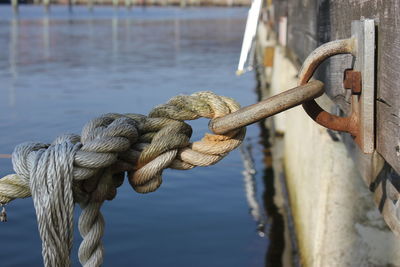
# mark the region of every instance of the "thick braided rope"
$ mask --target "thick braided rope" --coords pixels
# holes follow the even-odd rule
[[[73,242],[73,214],[74,206],[72,189],[73,173],[72,165],[75,152],[79,149],[79,145],[73,144],[69,142],[64,142],[50,146],[46,149],[42,149],[36,152],[34,157],[32,157],[34,161],[32,165],[31,172],[30,186],[39,227],[39,231],[43,244],[42,250],[45,266],[70,266],[70,262],[69,255],[71,251]]]
[[[186,120],[193,120],[201,117],[210,118],[218,118],[238,110],[240,106],[236,101],[230,98],[216,95],[211,92],[206,91],[193,94],[190,96],[177,96],[169,100],[166,104],[158,106],[151,111],[149,115],[150,118],[166,118],[183,121]],[[215,164],[228,154],[227,153],[234,149],[240,145],[245,135],[245,127],[236,131],[223,135],[208,134],[201,140],[188,145],[179,149],[175,158],[173,158],[168,166],[174,169],[190,169],[196,166],[207,166]],[[162,166],[158,161],[159,158],[154,159],[154,164],[149,165],[148,156],[139,157],[139,164],[148,164],[135,172],[129,172],[129,179],[131,184],[137,192],[145,193],[154,191],[160,186]]]
[[[101,203],[106,199],[112,199],[116,193],[116,186],[121,185],[121,171],[128,169],[133,170],[135,161],[133,158],[130,166],[118,160],[118,154],[128,154],[131,147],[138,139],[137,121],[128,117],[136,118],[140,122],[145,116],[131,114],[127,116],[116,114],[106,114],[89,122],[82,131],[82,147],[74,154],[73,178],[81,186],[75,186],[76,201],[80,203],[83,208],[79,221],[79,229],[83,238],[79,251],[80,262],[85,266],[100,266],[103,260],[103,249],[101,240],[104,230],[104,221],[100,212]],[[29,166],[36,166],[31,159],[36,159],[33,155],[36,150],[48,149],[48,144],[21,144],[13,154],[14,168],[18,174],[15,178],[25,177],[24,185],[29,184],[29,177],[33,177]],[[68,266],[68,261],[62,261],[67,265],[62,265],[54,260],[46,259],[62,259],[65,255],[69,256],[69,251],[54,251],[53,246],[47,246],[47,238],[41,234],[43,242],[43,255],[46,266]],[[192,129],[187,125],[183,127],[184,123],[172,121],[174,125],[167,125],[176,131],[180,130],[185,133],[183,143],[187,145]],[[144,124],[149,130],[162,128],[169,119],[152,119],[148,125]],[[38,212],[38,219],[39,229],[49,229],[41,225],[44,222]],[[75,142],[80,140],[79,136],[67,136]],[[170,131],[161,131],[158,136],[163,133],[167,135]],[[65,137],[60,137],[55,141],[65,139]],[[138,154],[138,151],[133,150],[133,155]],[[72,221],[63,224],[72,225]],[[149,138],[143,135],[144,140]],[[164,141],[165,145],[170,143]]]
[[[79,219],[79,229],[83,239],[79,251],[79,258],[83,266],[100,266],[103,260],[103,249],[101,240],[104,230],[104,220],[100,212],[103,201],[113,199],[116,194],[116,188],[122,184],[125,170],[129,172],[129,181],[136,191],[143,193],[151,192],[157,189],[162,182],[161,175],[164,168],[188,169],[198,166],[206,166],[217,163],[230,151],[238,146],[244,138],[245,130],[241,129],[225,135],[206,135],[200,142],[188,143],[193,130],[182,120],[195,119],[200,117],[215,118],[225,115],[238,109],[239,105],[233,99],[217,96],[210,92],[202,92],[187,96],[180,96],[173,98],[166,104],[155,108],[148,117],[135,114],[106,114],[89,122],[82,131],[82,137],[75,135],[65,135],[56,139],[52,145],[36,143],[23,144],[17,147],[13,155],[13,165],[17,174],[10,175],[0,180],[0,204],[5,204],[16,198],[23,198],[32,195],[41,196],[45,181],[50,181],[50,194],[54,199],[34,200],[38,216],[39,230],[53,233],[41,233],[43,244],[43,254],[46,266],[65,266],[69,264],[69,260],[63,260],[69,254],[72,241],[71,231],[72,223],[71,207],[74,201],[79,203],[83,209]],[[43,215],[47,211],[58,220],[56,225],[47,226]],[[59,244],[61,239],[66,245],[58,251],[53,248]],[[66,206],[69,207],[61,217],[59,210]],[[66,224],[65,229],[57,225]],[[43,175],[42,180],[36,177]]]

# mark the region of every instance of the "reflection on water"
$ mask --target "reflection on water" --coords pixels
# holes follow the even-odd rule
[[[116,16],[112,18],[112,46],[113,58],[116,59],[118,55],[118,39],[119,41],[118,34],[118,16],[117,18]]]
[[[299,253],[296,240],[293,220],[288,200],[289,198],[286,186],[284,168],[283,149],[283,140],[281,136],[271,136],[269,130],[266,125],[266,121],[268,121],[268,127],[272,125],[270,120],[263,120],[259,122],[260,130],[260,140],[263,145],[263,158],[264,166],[263,175],[264,191],[263,196],[265,213],[268,219],[266,226],[266,234],[270,241],[265,257],[265,266],[300,266]]]
[[[174,35],[175,53],[178,54],[179,54],[180,50],[180,38],[181,40],[180,33],[180,21],[179,19],[175,19],[174,22]]]
[[[269,223],[268,236],[272,245],[268,248],[265,259],[266,266],[283,266],[283,255],[285,247],[285,241],[284,236],[285,228],[284,230],[285,225],[283,216],[276,205],[273,204],[274,198],[276,194],[275,186],[273,176],[274,178],[274,170],[270,167],[266,167],[264,171],[264,177],[263,177],[265,189],[263,196],[264,198],[264,205],[266,213],[269,218]]]
[[[201,90],[209,90],[238,99],[243,106],[255,102],[254,83],[252,75],[236,77],[234,72],[240,49],[247,9],[191,8],[152,8],[128,10],[98,7],[91,13],[84,7],[75,7],[71,14],[66,7],[54,6],[46,16],[42,7],[21,6],[19,18],[13,18],[8,6],[0,6],[0,50],[10,52],[0,55],[0,95],[9,97],[0,97],[0,154],[10,153],[18,143],[33,140],[50,142],[61,133],[79,133],[83,125],[93,117],[110,112],[147,114],[153,106],[163,103],[173,96],[181,93],[188,94]],[[144,195],[135,194],[127,184],[120,187],[116,199],[104,205],[103,212],[107,223],[104,240],[106,250],[104,266],[263,266],[268,239],[261,238],[254,232],[254,220],[249,216],[245,195],[242,190],[242,164],[239,152],[235,151],[216,166],[185,171],[166,170],[162,187],[155,193]],[[0,225],[0,239],[5,244],[0,251],[2,266],[41,266],[40,243],[31,199],[13,201],[7,209],[9,223]],[[207,130],[207,120],[190,122],[194,129],[192,140],[200,139]],[[10,159],[0,158],[0,177],[12,172]],[[258,139],[258,128],[254,126],[247,130],[253,141]],[[262,166],[261,153],[255,153],[255,166]],[[251,180],[250,189],[254,189],[261,176],[256,175],[255,180]],[[77,264],[77,244],[73,249],[73,263]],[[80,243],[79,234],[75,231],[75,243]],[[258,144],[253,149],[263,151]]]
[[[43,46],[43,52],[44,60],[48,60],[50,57],[50,41],[49,22],[49,18],[46,14],[46,16],[44,16],[42,20],[43,38],[43,43],[42,48]]]
[[[10,23],[10,32],[9,53],[9,62],[10,72],[12,76],[13,79],[17,79],[18,74],[16,66],[17,56],[16,50],[18,45],[18,19],[14,18],[13,17]]]
[[[265,236],[265,229],[264,214],[263,214],[257,199],[256,174],[257,172],[254,165],[254,161],[252,156],[251,149],[252,148],[251,144],[247,144],[244,142],[240,147],[240,151],[245,168],[243,172],[245,188],[246,198],[250,209],[250,213],[257,224],[257,230],[260,236],[263,237]]]
[[[9,87],[9,98],[8,96],[9,102],[9,107],[15,107],[16,101],[15,92],[16,88],[15,84],[18,77],[17,64],[17,50],[16,52],[18,45],[18,20],[14,16],[11,20],[10,25],[10,32],[9,53],[9,70],[12,77],[11,79],[11,83]]]

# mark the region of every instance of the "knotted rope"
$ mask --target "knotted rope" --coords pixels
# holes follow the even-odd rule
[[[127,171],[130,184],[139,193],[154,192],[162,184],[162,171],[166,168],[185,170],[200,166],[208,166],[216,163],[241,143],[245,135],[245,127],[222,135],[206,134],[202,140],[190,144],[192,129],[184,120],[191,120],[203,117],[212,119],[226,115],[239,109],[239,104],[231,98],[216,95],[211,92],[201,92],[186,96],[176,96],[167,103],[154,108],[148,116],[136,114],[106,114],[92,120],[85,125],[80,136],[71,134],[58,137],[52,144],[32,143],[24,143],[17,146],[11,156],[15,173],[0,179],[0,204],[4,205],[16,198],[24,198],[32,196],[37,216],[39,232],[42,240],[42,253],[45,266],[70,266],[70,256],[73,234],[73,216],[74,202],[82,207],[78,227],[83,240],[79,248],[79,260],[83,266],[100,266],[103,261],[103,248],[101,239],[104,231],[104,220],[100,211],[103,201],[114,199]],[[6,221],[6,214],[2,212],[1,217]]]

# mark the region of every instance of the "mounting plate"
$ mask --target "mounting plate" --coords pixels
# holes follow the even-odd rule
[[[375,24],[373,19],[365,19],[357,21],[352,21],[351,28],[352,36],[356,42],[354,52],[355,60],[353,70],[361,72],[361,85],[362,91],[360,96],[353,96],[353,104],[358,111],[359,135],[356,141],[364,153],[373,153],[375,146]]]

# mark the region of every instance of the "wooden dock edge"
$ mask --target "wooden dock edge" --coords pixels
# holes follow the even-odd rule
[[[286,113],[273,117],[273,130],[276,134],[285,136],[285,166],[290,200],[293,211],[302,262],[306,266],[320,266],[364,264],[400,264],[400,258],[395,251],[400,247],[400,233],[398,213],[399,185],[400,178],[396,170],[399,164],[391,165],[393,157],[386,158],[378,143],[384,141],[378,132],[377,149],[373,154],[363,154],[349,135],[326,130],[309,119],[300,107]],[[313,8],[303,11],[304,7],[299,4],[300,14],[306,14],[302,22],[295,25],[289,23],[297,22],[296,17],[287,19],[285,38],[278,36],[283,32],[279,11],[286,15],[293,14],[283,5],[298,5],[289,1],[280,1],[275,8],[270,0],[270,5],[265,8],[274,8],[275,17],[272,22],[270,17],[262,21],[258,29],[256,55],[257,73],[262,99],[273,95],[296,85],[296,75],[305,56],[321,43],[328,41],[332,38],[324,32],[318,34],[325,34],[321,40],[315,41],[306,34],[295,43],[293,39],[293,31],[305,33],[312,23],[319,24],[313,19],[305,21],[313,16],[319,18]],[[349,56],[341,56],[323,66],[317,75],[328,85],[328,96],[322,101],[328,110],[343,114],[349,111],[349,105],[343,92],[339,94],[333,88],[343,81],[342,74],[344,65],[349,64]],[[319,10],[326,8],[325,13],[333,13],[331,6],[318,6]],[[378,99],[378,121],[382,117]],[[342,24],[340,29],[350,32],[350,26],[347,30]],[[309,1],[307,5],[316,5],[315,1]],[[315,31],[322,31],[319,26]],[[321,145],[326,151],[320,150]],[[365,184],[360,183],[361,177]],[[385,218],[385,223],[379,213]]]

